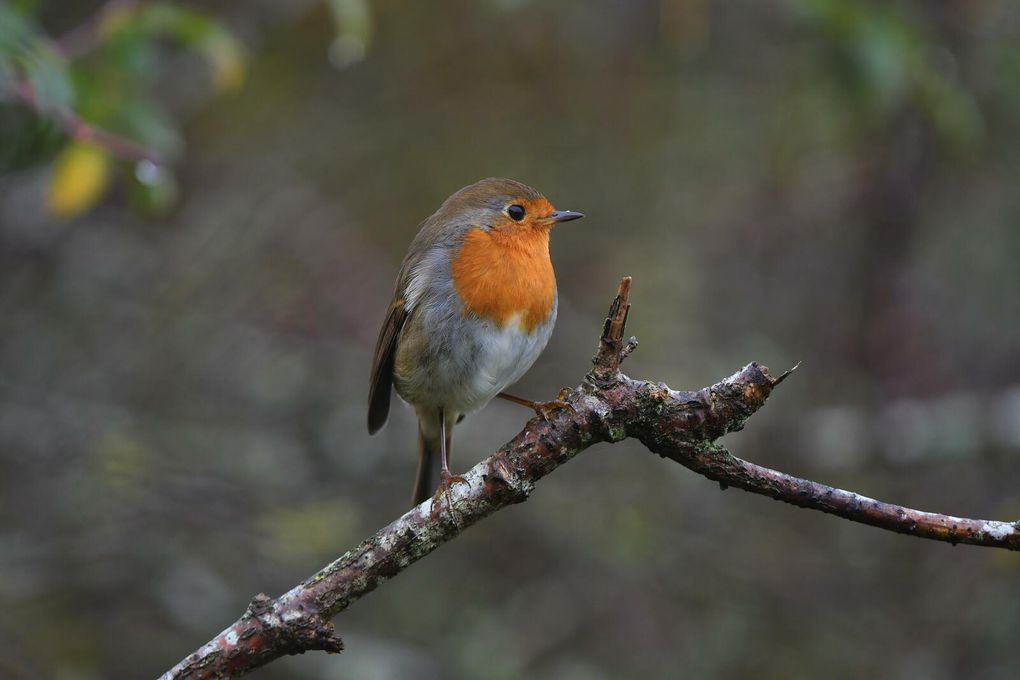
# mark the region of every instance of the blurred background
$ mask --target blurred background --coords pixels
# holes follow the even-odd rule
[[[547,350],[515,392],[541,400],[582,379],[620,276],[635,276],[629,331],[642,341],[625,370],[681,389],[708,385],[756,359],[778,370],[803,366],[728,445],[735,454],[788,472],[922,509],[1000,520],[1020,515],[1020,5],[1001,1],[698,0],[582,1],[217,0],[199,3],[0,1],[0,654],[0,677],[78,680],[155,677],[234,620],[256,592],[279,594],[406,510],[415,466],[415,420],[407,407],[397,408],[384,432],[370,439],[364,426],[370,356],[400,261],[418,225],[453,190],[488,175],[519,178],[588,218],[556,229],[551,246],[560,289],[559,323]],[[254,674],[267,679],[523,678],[1013,678],[1020,667],[1020,559],[1014,554],[903,537],[720,487],[627,442],[595,447],[541,484],[529,503],[500,512],[351,607],[335,621],[349,651],[283,659]],[[454,468],[467,468],[516,434],[531,413],[495,402],[459,426]]]

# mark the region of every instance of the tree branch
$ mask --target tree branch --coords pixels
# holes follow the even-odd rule
[[[41,116],[53,120],[60,125],[68,136],[75,141],[94,144],[102,147],[114,157],[131,162],[148,161],[158,165],[166,162],[161,154],[138,143],[104,129],[92,125],[86,122],[70,109],[49,110],[41,107],[29,83],[22,81],[14,83],[11,97]]]
[[[741,460],[713,442],[725,434],[741,429],[746,419],[763,406],[770,393],[791,371],[774,378],[766,367],[752,363],[720,383],[695,391],[674,391],[663,384],[631,379],[618,371],[621,360],[636,346],[636,341],[623,342],[631,279],[624,278],[606,321],[592,370],[578,388],[563,396],[571,408],[558,410],[548,421],[534,417],[512,441],[464,474],[465,483],[457,484],[434,505],[430,498],[274,601],[260,593],[239,620],[162,676],[162,680],[215,678],[240,674],[283,656],[311,650],[340,651],[344,648],[329,620],[353,602],[499,508],[527,500],[536,482],[593,444],[635,437],[651,450],[720,483],[897,532],[956,543],[1020,549],[1020,524],[959,518],[903,508],[791,476]]]
[[[710,448],[703,451],[692,451],[666,445],[649,448],[710,479],[718,481],[723,487],[732,486],[763,495],[800,507],[813,509],[894,532],[947,542],[1020,550],[1020,523],[965,518],[917,510],[879,501],[856,493],[799,478],[745,461],[720,448]]]

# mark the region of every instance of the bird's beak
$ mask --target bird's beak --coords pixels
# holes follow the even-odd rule
[[[555,210],[547,220],[553,223],[565,222],[582,218],[584,214],[580,212],[565,210]]]

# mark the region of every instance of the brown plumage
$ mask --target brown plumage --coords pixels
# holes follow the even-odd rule
[[[414,503],[423,501],[435,486],[430,481],[434,458],[439,457],[442,489],[457,479],[449,473],[448,456],[453,426],[465,414],[478,409],[519,378],[537,358],[551,334],[556,314],[556,285],[548,248],[549,233],[555,223],[580,218],[580,213],[556,210],[539,192],[514,180],[490,178],[457,191],[424,223],[409,248],[398,275],[393,298],[382,325],[373,360],[369,395],[368,428],[373,434],[385,424],[389,411],[390,387],[415,408],[419,421],[419,461]]]
[[[388,416],[390,401],[390,390],[392,383],[393,362],[397,338],[407,316],[402,298],[398,298],[391,304],[376,344],[370,381],[368,427],[370,434],[375,434],[385,423]]]

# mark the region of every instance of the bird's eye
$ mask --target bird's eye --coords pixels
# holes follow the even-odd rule
[[[513,204],[508,207],[506,211],[509,217],[515,221],[521,221],[525,216],[525,210],[523,206],[517,204]]]

